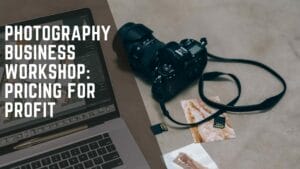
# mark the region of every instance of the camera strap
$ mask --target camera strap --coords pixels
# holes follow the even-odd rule
[[[240,97],[241,93],[241,85],[239,79],[234,75],[229,73],[217,72],[206,72],[208,73],[204,73],[200,80],[201,81],[209,81],[214,80],[221,76],[227,76],[232,78],[237,86],[238,92],[237,96],[233,99],[226,105],[231,106],[232,106],[237,102]],[[220,109],[215,113],[204,119],[198,122],[192,123],[183,123],[176,120],[171,116],[165,105],[165,102],[161,101],[160,102],[160,106],[163,113],[168,119],[176,124],[180,125],[193,127],[199,125],[216,118],[225,112],[227,111],[223,109]]]
[[[261,68],[265,70],[278,79],[281,84],[282,84],[283,88],[281,92],[273,96],[272,96],[257,104],[249,105],[235,106],[235,105],[240,97],[241,93],[241,85],[239,79],[235,75],[230,73],[216,72],[209,72],[203,73],[199,80],[198,87],[199,95],[203,102],[212,107],[218,109],[215,113],[204,119],[198,122],[192,123],[183,123],[176,120],[171,116],[165,105],[165,101],[160,101],[160,106],[163,113],[168,119],[178,125],[189,127],[194,127],[202,124],[213,119],[215,119],[225,112],[229,111],[232,112],[241,112],[258,111],[263,112],[263,111],[271,108],[277,104],[281,100],[285,93],[287,88],[285,80],[275,71],[271,68],[264,64],[256,61],[244,59],[225,58],[208,53],[209,61],[221,62],[232,63],[240,63],[253,65]],[[211,100],[205,96],[204,91],[204,81],[211,81],[216,79],[221,76],[227,76],[231,78],[236,83],[238,93],[236,97],[226,104],[219,103]]]

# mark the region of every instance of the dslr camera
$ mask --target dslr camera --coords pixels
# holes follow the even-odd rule
[[[152,94],[155,99],[160,102],[165,102],[171,99],[193,82],[201,76],[207,63],[207,52],[206,47],[207,43],[205,37],[198,41],[191,39],[185,39],[179,42],[181,43],[174,42],[170,42],[166,44],[160,41],[153,36],[153,31],[142,24],[128,23],[119,28],[118,37],[121,41],[128,56],[128,61],[134,72],[152,84]]]
[[[259,111],[268,109],[276,105],[284,95],[287,87],[285,81],[276,71],[264,64],[253,60],[234,58],[225,58],[208,53],[206,48],[207,42],[205,38],[203,38],[198,41],[191,39],[185,39],[179,42],[180,43],[174,42],[164,43],[160,41],[153,36],[153,31],[141,24],[127,23],[120,28],[116,37],[123,47],[118,49],[123,50],[127,53],[129,62],[134,72],[143,78],[152,83],[152,92],[153,96],[159,103],[163,114],[171,121],[179,125],[190,127],[193,127],[204,123],[210,120],[214,119],[214,126],[218,128],[223,128],[225,125],[225,118],[220,116],[223,113],[227,111],[238,112]],[[208,60],[208,58],[218,62],[235,63],[242,63],[256,66],[268,72],[280,81],[283,86],[283,90],[279,93],[268,98],[258,104],[234,106],[240,97],[241,93],[241,85],[239,80],[234,74],[215,71],[203,73]],[[193,81],[199,78],[199,95],[206,104],[219,110],[208,117],[200,121],[192,123],[185,123],[178,121],[171,116],[164,103],[171,99],[193,82]],[[212,80],[224,75],[229,77],[235,82],[238,92],[237,96],[232,99],[229,103],[224,104],[213,101],[206,97],[204,93],[204,80]]]

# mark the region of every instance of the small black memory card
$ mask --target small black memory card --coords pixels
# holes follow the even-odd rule
[[[156,135],[166,131],[168,131],[168,129],[166,125],[167,124],[161,123],[151,126],[151,129],[154,135]]]
[[[221,129],[225,128],[226,118],[223,116],[218,116],[214,118],[214,127],[216,128],[220,128]]]

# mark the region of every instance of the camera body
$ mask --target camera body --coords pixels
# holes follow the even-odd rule
[[[206,40],[204,39],[198,41],[191,39],[183,39],[180,43],[174,42],[170,42],[166,44],[156,39],[152,34],[153,32],[145,26],[141,24],[128,23],[123,25],[118,32],[118,36],[122,43],[128,56],[129,63],[133,70],[143,78],[152,83],[152,93],[155,99],[161,102],[166,102],[175,96],[195,80],[199,78],[202,74],[207,62]]]

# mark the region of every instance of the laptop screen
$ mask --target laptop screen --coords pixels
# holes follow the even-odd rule
[[[0,105],[0,147],[26,139],[37,135],[42,134],[80,122],[92,119],[116,111],[114,98],[104,61],[103,55],[98,41],[94,41],[89,37],[84,41],[45,41],[41,40],[23,41],[14,41],[13,38],[5,42],[4,35],[4,30],[2,27],[0,34],[0,77],[1,83],[0,92],[1,96]],[[8,61],[4,59],[5,53],[4,48],[5,44],[16,44],[18,43],[36,45],[48,43],[50,45],[66,44],[65,45],[71,44],[75,46],[75,54],[76,56],[74,60],[58,60],[51,61],[51,63],[58,64],[84,64],[89,72],[79,79],[74,80],[66,78],[66,79],[36,80],[22,80],[17,79],[11,80],[6,78],[4,65],[8,62],[17,64],[21,61],[15,60]],[[45,118],[38,114],[38,117],[34,118],[16,118],[12,115],[4,118],[4,103],[8,100],[12,102],[16,101],[21,102],[34,102],[34,99],[24,99],[4,98],[4,82],[17,83],[58,83],[62,84],[62,98],[52,99],[50,100],[56,103],[54,107],[54,118]],[[64,25],[73,26],[94,25],[90,11],[86,9],[74,11],[46,17],[20,23],[22,25]],[[94,98],[90,99],[74,97],[69,98],[67,97],[66,86],[63,85],[71,82],[74,83],[94,83],[95,87]],[[29,60],[25,62],[28,64],[36,62],[38,64],[43,64],[43,61]],[[42,101],[50,101],[46,99]],[[44,62],[49,63],[48,60]]]

